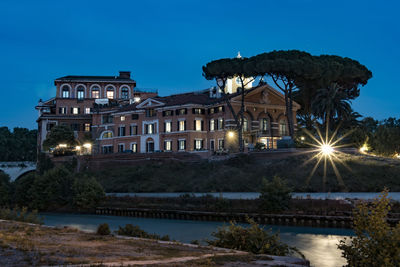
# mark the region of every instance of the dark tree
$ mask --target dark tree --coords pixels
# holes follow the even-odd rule
[[[52,128],[50,132],[47,136],[47,137],[43,143],[43,149],[48,150],[57,146],[60,144],[65,144],[71,146],[75,145],[77,143],[76,142],[73,131],[69,128],[69,127],[60,125]]]

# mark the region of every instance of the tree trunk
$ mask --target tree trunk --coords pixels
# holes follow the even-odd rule
[[[242,132],[244,120],[244,86],[242,78],[241,79],[242,86],[241,91],[241,102],[240,117],[241,117],[239,133],[239,146],[240,152],[244,152],[243,135],[243,130]]]

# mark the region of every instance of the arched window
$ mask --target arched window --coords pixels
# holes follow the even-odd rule
[[[85,89],[81,84],[79,87],[78,85],[77,92],[77,98],[80,99],[84,99],[85,95],[84,97],[85,93]]]
[[[124,99],[128,99],[129,97],[129,89],[127,87],[123,87],[122,89],[121,87],[121,98]]]
[[[62,88],[62,98],[69,98],[70,96],[70,90],[68,86],[66,85],[65,84]]]
[[[248,119],[245,117],[244,116],[243,125],[243,129],[241,130],[245,131],[249,131]]]
[[[113,137],[113,133],[110,131],[106,131],[102,133],[101,138],[102,139],[108,139]]]
[[[110,87],[107,87],[106,92],[106,97],[109,99],[114,99],[114,88],[112,86],[108,86]]]
[[[269,129],[269,122],[267,118],[262,118],[260,122],[260,130],[263,132],[267,132]]]
[[[91,94],[92,98],[96,98],[96,99],[100,98],[100,88],[98,86],[94,86],[93,85]]]
[[[287,136],[287,127],[286,120],[282,119],[279,122],[279,132],[281,136]]]

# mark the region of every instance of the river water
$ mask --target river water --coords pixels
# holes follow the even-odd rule
[[[88,231],[95,231],[100,223],[108,223],[112,230],[118,229],[118,226],[123,226],[128,223],[140,226],[145,231],[162,235],[168,234],[171,238],[183,242],[188,243],[194,240],[202,241],[212,238],[210,234],[225,223],[219,222],[212,222],[185,220],[175,220],[144,218],[98,215],[74,214],[42,213],[45,225],[58,226],[69,226]],[[353,234],[352,230],[347,229],[333,228],[296,227],[288,226],[272,226],[266,225],[265,228],[272,228],[273,231],[279,231],[282,241],[290,245],[298,248],[306,257],[310,261],[312,266],[336,267],[344,265],[345,261],[341,256],[341,252],[336,248],[339,241],[345,237]]]
[[[260,194],[256,192],[233,192],[211,193],[168,193],[162,192],[164,193],[107,193],[107,195],[111,195],[123,197],[124,196],[129,196],[152,197],[178,197],[183,194],[190,194],[198,197],[206,195],[211,195],[215,197],[223,197],[229,199],[254,199],[258,198]],[[355,199],[373,199],[378,197],[380,193],[378,192],[349,192],[313,193],[295,193],[291,194],[293,198],[301,198],[324,199],[344,199],[348,198]],[[388,196],[393,200],[400,201],[400,192],[389,192]]]

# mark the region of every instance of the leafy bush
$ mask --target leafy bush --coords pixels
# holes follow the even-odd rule
[[[103,199],[105,196],[104,190],[94,177],[84,174],[76,177],[72,186],[73,194],[73,203],[76,207],[88,209],[86,208],[95,208],[99,201]]]
[[[108,224],[106,223],[102,223],[104,224],[100,224],[97,229],[96,233],[99,235],[110,235],[111,232]]]
[[[5,173],[1,171],[0,172],[0,206],[4,206],[9,204],[11,195],[12,193],[12,187],[10,181],[10,177]]]
[[[267,231],[252,220],[248,218],[249,227],[245,227],[232,223],[228,226],[220,227],[217,232],[213,232],[212,235],[215,239],[206,241],[209,245],[231,249],[235,249],[250,252],[256,254],[268,254],[282,256],[297,254],[304,258],[303,254],[299,252],[297,248],[288,246],[288,245],[280,241],[279,234],[277,233],[272,233],[271,229]]]
[[[162,237],[156,234],[150,234],[143,230],[138,226],[135,226],[131,224],[126,224],[125,227],[123,227],[119,226],[119,229],[115,232],[119,235],[129,236],[134,237],[144,238],[161,240],[165,241],[169,241],[170,239],[168,235],[162,236]]]
[[[0,219],[18,221],[32,223],[41,224],[43,223],[43,219],[39,217],[36,210],[29,212],[28,211],[26,207],[24,207],[21,209],[17,208],[12,209],[4,208],[0,208]]]
[[[387,216],[390,209],[389,200],[387,197],[388,191],[384,190],[381,194],[379,199],[376,199],[370,208],[365,202],[358,204],[354,213],[354,224],[353,228],[355,232],[355,237],[350,237],[349,240],[345,239],[340,241],[338,248],[342,250],[342,255],[347,261],[347,267],[358,266],[378,267],[383,266],[392,267],[399,266],[400,260],[400,222],[394,227],[390,226],[387,221]]]
[[[279,177],[275,175],[271,182],[269,182],[264,178],[262,182],[262,186],[259,198],[261,202],[260,207],[263,211],[272,212],[279,212],[288,209],[290,204],[291,196],[291,188],[287,186],[286,182]]]

